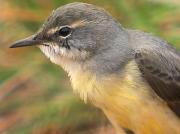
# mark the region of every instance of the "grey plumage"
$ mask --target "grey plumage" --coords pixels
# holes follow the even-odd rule
[[[116,73],[121,73],[125,65],[130,61],[135,59],[142,74],[142,75],[158,96],[162,98],[177,115],[180,116],[180,56],[179,52],[172,47],[165,41],[161,39],[150,34],[135,30],[131,30],[123,28],[113,17],[103,9],[90,4],[80,3],[76,2],[76,3],[69,4],[59,8],[52,13],[43,26],[41,30],[39,30],[38,34],[34,36],[37,40],[43,40],[42,44],[45,44],[45,46],[39,46],[51,60],[56,63],[56,58],[60,58],[59,55],[60,47],[65,47],[69,51],[73,48],[77,49],[79,52],[84,51],[88,52],[89,54],[85,59],[81,57],[75,58],[75,62],[81,66],[85,70],[90,70],[98,76]],[[56,34],[49,35],[48,30],[58,27],[69,25],[79,20],[84,21],[81,23],[87,23],[86,25],[73,29],[73,34],[69,37],[65,39],[58,39]],[[59,46],[56,49],[52,46],[57,46],[55,45]],[[62,46],[61,44],[67,44]],[[67,69],[68,73],[70,71]]]
[[[130,133],[136,132],[140,134],[144,134],[146,128],[149,134],[156,132],[162,134],[172,131],[179,134],[180,130],[178,126],[180,114],[180,53],[163,40],[150,34],[135,30],[131,30],[124,28],[108,13],[104,10],[93,5],[84,3],[72,3],[59,8],[52,13],[38,33],[27,39],[15,43],[12,47],[20,47],[40,43],[39,47],[50,60],[55,63],[62,66],[68,73],[71,78],[72,85],[81,98],[87,101],[88,97],[95,102],[99,107],[108,112],[110,116],[113,115],[111,120],[115,119],[115,126],[125,126]],[[140,119],[142,118],[150,117],[152,117],[149,124],[143,124]],[[63,27],[68,27],[71,31],[68,33],[65,29],[65,37],[60,33]],[[174,118],[165,126],[161,123],[170,118]],[[115,113],[112,109],[114,107],[112,102],[116,103]],[[150,111],[154,112],[154,108],[159,109],[155,114]],[[111,95],[111,87],[115,85]],[[106,88],[106,81],[110,87]],[[145,106],[146,102],[150,106]],[[146,122],[146,118],[141,120]],[[157,127],[154,127],[154,123],[156,123]],[[150,110],[149,113],[145,110]],[[101,80],[105,78],[107,80]],[[134,109],[134,103],[136,107]]]
[[[73,3],[65,6],[65,7],[57,9],[48,19],[47,24],[45,24],[45,30],[58,25],[66,25],[72,23],[72,21],[79,20],[85,20],[92,23],[87,27],[81,27],[81,30],[74,31],[74,34],[72,35],[72,39],[73,40],[69,39],[69,43],[80,49],[84,49],[94,54],[92,59],[92,57],[85,61],[87,63],[80,63],[86,66],[84,68],[95,71],[97,75],[108,73],[116,73],[120,71],[129,61],[135,58],[143,76],[155,92],[164,100],[165,100],[172,110],[180,117],[180,61],[179,52],[170,46],[163,40],[150,34],[145,33],[140,31],[133,30],[129,30],[124,28],[107,13],[107,12],[100,8],[98,8],[88,4],[77,3]],[[83,34],[85,36],[78,36]]]

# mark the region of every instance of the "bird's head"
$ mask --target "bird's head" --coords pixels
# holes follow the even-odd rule
[[[82,3],[72,3],[61,7],[57,9],[49,16],[47,20],[42,27],[37,33],[32,36],[22,40],[15,42],[10,48],[30,46],[35,45],[39,46],[45,55],[50,58],[50,60],[58,64],[61,62],[61,59],[67,59],[71,61],[84,61],[101,53],[101,51],[105,51],[111,49],[113,43],[115,45],[115,39],[118,37],[119,33],[123,33],[123,28],[103,9],[90,4]],[[123,36],[120,36],[122,39],[123,41]]]

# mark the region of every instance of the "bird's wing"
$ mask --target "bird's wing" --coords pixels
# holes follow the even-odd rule
[[[180,56],[179,52],[174,49],[166,44],[161,47],[150,47],[149,45],[138,48],[135,53],[135,59],[141,72],[143,77],[144,77],[147,82],[159,97],[161,97],[168,105],[175,114],[179,117],[180,117]]]

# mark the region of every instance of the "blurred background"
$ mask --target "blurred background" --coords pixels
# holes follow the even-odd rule
[[[86,105],[73,94],[67,75],[60,67],[51,63],[45,57],[38,48],[28,47],[29,48],[10,49],[8,48],[12,42],[30,35],[38,30],[38,29],[51,12],[54,9],[60,6],[75,1],[73,0],[0,0],[0,134],[114,134],[114,131],[101,111],[95,108],[90,105]],[[152,33],[163,38],[178,49],[180,49],[180,0],[107,0],[79,0],[79,1],[91,3],[103,7],[111,13],[119,22],[126,27],[134,29],[140,29],[144,31]]]

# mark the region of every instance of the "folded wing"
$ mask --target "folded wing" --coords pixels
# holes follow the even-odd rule
[[[175,114],[180,118],[180,55],[178,51],[167,45],[154,47],[148,45],[144,45],[137,49],[135,53],[135,59],[141,72],[143,77],[144,77],[147,82],[159,97],[161,97],[168,105]]]

